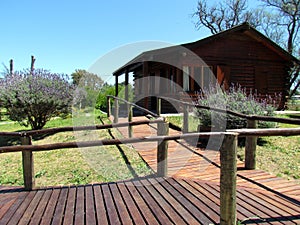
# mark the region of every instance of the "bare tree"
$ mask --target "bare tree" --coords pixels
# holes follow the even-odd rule
[[[247,1],[245,0],[227,0],[225,4],[221,3],[210,6],[209,7],[206,0],[200,0],[198,3],[197,10],[194,14],[194,16],[197,16],[199,20],[196,24],[196,26],[199,30],[201,27],[205,27],[210,30],[212,34],[215,34],[239,24],[243,22],[247,21],[255,27],[261,22],[255,18],[250,10],[248,10]]]
[[[278,27],[281,27],[285,29],[287,34],[287,38],[286,47],[287,51],[292,54],[295,53],[295,45],[298,41],[299,44],[299,39],[298,35],[300,27],[300,0],[260,0],[265,4],[263,5],[269,8],[269,10],[273,10],[273,13],[278,15],[273,23],[276,23]]]
[[[276,20],[270,21],[277,26],[276,28],[271,31],[273,34],[280,29],[284,31],[282,37],[286,37],[285,41],[284,46],[290,54],[293,54],[299,58],[300,54],[299,50],[300,50],[299,44],[300,44],[299,32],[300,26],[300,0],[261,0],[265,6],[269,8],[275,16]],[[300,72],[300,65],[295,65],[291,70],[291,74],[290,87],[291,91],[290,92],[290,97],[296,92],[300,85],[299,70]]]

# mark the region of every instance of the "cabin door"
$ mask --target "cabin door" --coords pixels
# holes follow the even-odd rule
[[[230,68],[229,66],[221,65],[219,66],[217,66],[217,79],[218,83],[222,88],[223,86],[225,90],[228,90],[229,89],[230,79]]]

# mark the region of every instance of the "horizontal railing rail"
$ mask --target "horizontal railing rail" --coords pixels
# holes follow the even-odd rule
[[[181,134],[176,135],[158,136],[147,136],[131,138],[115,139],[106,139],[95,141],[84,141],[72,142],[58,143],[38,145],[32,145],[10,146],[0,147],[0,154],[5,153],[23,151],[42,151],[55,150],[65,148],[79,148],[99,146],[106,145],[112,145],[129,144],[143,142],[154,142],[169,141],[183,139],[183,140],[193,138],[207,138],[213,136],[217,136],[235,133],[238,137],[257,136],[255,137],[277,136],[296,136],[300,135],[300,128],[290,128],[276,129],[268,128],[266,129],[236,129],[228,130],[224,132],[200,132]],[[139,123],[142,124],[148,124],[146,123]]]
[[[276,122],[280,123],[291,124],[300,125],[300,119],[286,118],[269,116],[249,115],[248,115],[230,110],[201,105],[199,104],[186,102],[180,101],[180,100],[168,97],[163,97],[163,99],[176,102],[181,104],[184,105],[201,109],[205,110],[209,110],[222,113],[232,115],[241,118],[249,120],[258,120],[268,122]]]
[[[121,101],[127,104],[128,105],[132,106],[156,118],[160,117],[161,116],[149,110],[134,103],[130,102],[126,100],[115,96],[109,95],[106,97],[109,99],[111,98],[116,100]],[[110,103],[106,106],[109,108],[110,108]],[[116,105],[115,103],[115,108],[118,108],[117,103]],[[109,100],[108,101],[109,103]]]
[[[220,169],[220,218],[221,224],[236,224],[236,185],[237,167],[236,163],[237,153],[237,140],[238,136],[268,136],[272,135],[281,136],[289,136],[300,135],[300,128],[288,128],[276,130],[274,129],[253,129],[249,130],[243,129],[232,130],[224,132],[209,132],[205,133],[201,132],[195,133],[189,133],[178,135],[168,135],[168,123],[160,120],[156,122],[158,126],[157,132],[157,136],[142,137],[118,139],[107,139],[95,141],[75,142],[59,143],[39,145],[31,145],[31,141],[30,137],[21,137],[23,146],[16,146],[0,147],[0,153],[14,152],[21,151],[23,158],[23,169],[25,189],[30,190],[34,189],[33,157],[32,152],[39,151],[47,151],[65,148],[80,148],[107,145],[117,145],[144,142],[158,142],[157,153],[157,176],[167,176],[168,164],[167,165],[168,151],[168,141],[174,140],[216,136],[223,136],[224,138],[220,150],[220,160],[221,164]]]
[[[134,121],[130,122],[116,123],[99,125],[79,126],[71,126],[54,128],[50,128],[39,130],[32,130],[16,132],[0,132],[0,136],[11,136],[18,137],[31,136],[47,134],[54,134],[62,132],[76,131],[93,130],[97,130],[113,128],[124,127],[141,125],[146,124],[163,122],[163,120],[162,119],[148,120],[144,119],[146,120]]]

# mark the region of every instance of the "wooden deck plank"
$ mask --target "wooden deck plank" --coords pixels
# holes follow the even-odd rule
[[[45,211],[42,218],[41,223],[42,224],[50,224],[52,220],[55,209],[57,202],[58,198],[60,194],[61,189],[59,188],[54,188],[52,191],[52,193],[49,200]]]
[[[3,213],[1,212],[2,216],[0,219],[0,220],[3,224],[7,224],[10,220],[11,218],[16,212],[24,200],[25,200],[29,193],[30,192],[18,192],[16,193],[10,192],[3,194],[7,196],[11,196],[11,201],[9,205],[6,205],[6,207],[1,208],[1,211],[3,210],[4,211]],[[0,197],[1,201],[3,200]]]
[[[125,204],[126,204],[130,214],[133,220],[134,224],[138,224],[142,225],[146,224],[145,220],[144,220],[142,215],[140,212],[139,208],[140,206],[135,204],[135,203],[133,199],[128,191],[126,187],[123,183],[117,183],[117,185],[121,195],[124,200]]]
[[[291,216],[290,215],[296,215],[291,217],[289,218],[292,219],[299,223],[300,225],[300,208],[298,207],[299,210],[297,211],[290,207],[286,206],[283,200],[277,197],[270,197],[270,195],[266,195],[265,193],[256,192],[255,195],[260,198],[272,205],[276,207],[279,212],[283,215]],[[295,216],[297,215],[298,213],[298,216]]]
[[[18,223],[18,224],[22,225],[24,224],[28,224],[32,217],[36,208],[40,201],[45,191],[43,190],[37,190],[34,197],[28,206],[26,210]]]
[[[92,185],[88,185],[86,186],[85,187],[85,206],[86,204],[85,215],[86,219],[85,224],[88,225],[92,225],[96,224],[95,210],[95,206],[94,197],[93,189]]]
[[[117,209],[115,205],[109,188],[108,184],[102,186],[103,195],[105,202],[106,207],[106,211],[108,215],[108,219],[111,225],[112,224],[121,224],[121,221],[118,214]]]
[[[151,224],[158,225],[159,223],[156,217],[151,210],[149,206],[145,201],[135,185],[131,182],[125,182],[125,186],[127,187],[128,191],[138,207],[139,207],[141,213],[148,224]]]
[[[35,210],[34,214],[31,219],[29,224],[32,225],[39,224],[41,220],[45,210],[48,202],[52,193],[52,190],[50,189],[46,190],[45,190],[43,195],[38,205],[36,210]]]
[[[21,218],[24,214],[27,208],[31,202],[34,197],[36,193],[36,191],[31,191],[26,197],[22,203],[17,209],[8,223],[8,225],[13,225],[18,223]]]
[[[153,215],[154,215],[161,224],[165,224],[170,222],[170,220],[163,210],[154,198],[153,198],[142,184],[140,181],[132,181],[133,185],[135,186],[142,197],[151,210]]]
[[[219,212],[217,212],[219,208],[213,203],[210,199],[198,192],[196,192],[189,186],[185,185],[185,183],[176,182],[174,179],[167,179],[167,182],[174,187],[177,191],[183,195],[195,206],[209,218],[215,223],[219,223]]]
[[[276,208],[268,204],[266,204],[266,202],[247,192],[243,191],[239,191],[237,194],[241,199],[246,198],[247,200],[247,206],[251,205],[252,207],[256,209],[260,216],[263,220],[272,220],[273,223],[271,224],[285,224],[285,222],[281,222],[281,221],[283,218],[283,217],[276,209]]]
[[[54,213],[52,221],[52,224],[62,224],[64,212],[65,207],[69,189],[68,187],[63,187],[61,190],[60,194],[58,198]]]
[[[106,225],[108,224],[108,220],[106,212],[106,208],[105,204],[104,199],[101,188],[101,185],[97,184],[98,185],[93,185],[94,193],[95,202],[96,212],[96,217],[99,225],[100,224]]]
[[[170,217],[174,224],[191,224],[191,221],[195,223],[195,219],[191,220],[191,218],[189,218],[188,212],[160,185],[161,183],[155,180],[151,180],[147,181],[148,180],[142,180],[141,182],[151,194],[152,195],[154,199],[159,199],[159,203],[160,205],[169,217]],[[175,211],[174,206],[176,206],[176,210]]]
[[[110,189],[112,194],[112,199],[113,197],[117,209],[121,219],[121,223],[125,224],[129,224],[132,223],[132,220],[127,208],[120,194],[116,184],[109,184]]]
[[[182,205],[199,221],[203,222],[205,224],[209,224],[214,222],[209,218],[201,211],[199,210],[184,197],[171,185],[167,182],[166,183],[165,181],[164,186],[173,197]],[[158,178],[158,180],[160,180],[162,182],[161,178]]]
[[[81,186],[77,187],[76,203],[75,210],[75,217],[74,224],[76,225],[80,225],[84,224],[85,220],[85,190],[84,186]]]
[[[76,194],[77,188],[73,186],[74,187],[69,187],[69,189],[67,199],[66,205],[64,218],[63,223],[65,225],[73,224],[75,212],[75,210]]]

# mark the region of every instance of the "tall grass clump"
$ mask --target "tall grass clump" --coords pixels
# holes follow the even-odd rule
[[[225,110],[229,110],[237,112],[248,115],[256,115],[273,116],[275,111],[276,97],[266,96],[263,97],[252,91],[251,90],[247,92],[246,88],[243,88],[239,85],[233,85],[226,91],[222,90],[219,86],[210,86],[210,88],[204,90],[199,96],[197,103],[201,105],[208,106],[214,108],[219,108]],[[196,115],[200,118],[201,126],[206,127],[212,127],[218,130],[232,129],[236,129],[245,128],[247,125],[247,120],[245,119],[234,116],[227,113],[222,113],[210,110],[196,109]],[[266,128],[275,127],[275,123],[267,122],[259,122],[258,127],[261,128]]]

